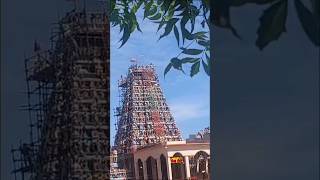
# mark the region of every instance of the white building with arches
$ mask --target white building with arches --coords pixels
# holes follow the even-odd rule
[[[134,157],[135,177],[140,180],[147,179],[158,180],[197,179],[210,179],[210,142],[197,142],[175,141],[171,141],[160,144],[156,144],[148,146],[143,147],[138,149],[134,152]]]

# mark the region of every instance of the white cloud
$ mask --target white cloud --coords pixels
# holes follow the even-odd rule
[[[210,112],[209,104],[209,100],[197,99],[195,100],[191,99],[187,96],[183,99],[181,98],[173,100],[174,101],[168,102],[169,107],[173,115],[173,116],[177,122],[185,122],[191,120],[201,120],[203,119],[208,120]]]

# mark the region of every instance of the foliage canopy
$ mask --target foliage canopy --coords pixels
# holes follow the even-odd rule
[[[181,51],[176,57],[172,57],[164,72],[165,76],[171,69],[175,69],[185,73],[184,67],[187,63],[191,66],[188,74],[192,77],[198,73],[202,67],[206,74],[211,75],[210,69],[212,62],[210,58],[210,40],[209,31],[214,26],[229,29],[236,37],[240,38],[240,36],[232,25],[230,14],[231,7],[239,7],[248,4],[254,4],[267,6],[259,19],[260,23],[257,32],[256,46],[262,51],[270,42],[279,39],[282,33],[286,31],[287,11],[289,0],[214,0],[210,3],[209,0],[111,0],[111,10],[110,19],[112,26],[119,26],[122,33],[121,43],[120,48],[127,42],[131,35],[135,30],[142,31],[137,20],[137,12],[142,9],[143,15],[143,19],[147,19],[158,25],[157,31],[162,30],[164,32],[160,35],[159,40],[167,36],[172,33],[176,37],[177,44]],[[312,9],[307,8],[300,0],[294,0],[294,4],[297,12],[298,17],[305,32],[309,39],[314,45],[319,46],[320,36],[319,37],[320,27],[320,9],[319,0],[309,0]],[[195,26],[200,26],[205,31],[199,31],[195,32]]]

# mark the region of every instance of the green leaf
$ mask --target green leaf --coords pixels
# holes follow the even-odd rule
[[[199,31],[201,32],[197,32],[191,35],[193,36],[193,37],[197,39],[201,38],[205,38],[204,39],[209,37],[205,34],[209,33],[205,31]]]
[[[191,28],[190,32],[192,33],[194,31],[195,23],[195,18],[191,18],[190,20],[191,24]]]
[[[263,15],[260,18],[260,25],[257,32],[258,36],[256,43],[256,44],[260,49],[261,50],[268,45],[271,41],[276,40],[279,38],[282,33],[286,31],[285,25],[286,21],[287,13],[287,0],[282,0],[278,2],[269,7],[268,9],[264,11]]]
[[[184,41],[184,39],[193,40],[194,39],[194,35],[190,33],[187,29],[183,28],[181,28],[181,30],[183,38],[183,43]]]
[[[121,33],[124,29],[124,26],[121,22],[120,24],[120,31]]]
[[[153,3],[153,0],[150,1],[146,4],[145,5],[144,18],[142,19],[144,19],[148,16],[150,15],[150,9]]]
[[[204,50],[196,49],[192,49],[180,48],[184,51],[181,52],[184,54],[193,55],[197,55],[202,53],[203,51]]]
[[[130,30],[128,25],[126,25],[125,24],[124,29],[123,35],[120,41],[122,41],[122,43],[119,48],[121,48],[128,40],[130,36]]]
[[[147,15],[149,18],[149,16],[153,16],[157,11],[157,6],[153,5],[152,5],[150,10]]]
[[[171,0],[164,0],[164,1],[161,6],[161,7],[164,12],[164,14],[167,12],[170,6],[171,2]]]
[[[200,65],[200,61],[198,61],[191,66],[190,76],[192,77],[198,73],[199,71]]]
[[[138,22],[136,24],[138,31],[142,32],[142,30],[141,30],[139,25]]]
[[[110,21],[112,22],[113,26],[115,26],[119,24],[120,24],[121,18],[120,20],[119,11],[118,9],[113,9],[110,15]]]
[[[135,23],[130,25],[131,29],[130,27],[130,33],[134,32],[135,28],[136,30],[137,25]]]
[[[302,3],[300,0],[295,0],[295,5],[298,15],[300,22],[305,32],[312,43],[318,46],[319,46],[320,42],[320,23],[318,18],[317,20],[317,13],[315,12],[313,13],[306,8]]]
[[[169,8],[167,17],[170,19],[173,17],[175,11],[174,10],[174,6],[170,6],[170,8]]]
[[[195,19],[197,15],[198,15],[200,11],[198,10],[196,6],[192,5],[188,7],[190,8],[190,11],[189,18],[191,22],[191,32],[193,32],[195,25]]]
[[[180,7],[178,7],[173,11],[177,12],[181,11],[185,9],[185,7],[181,5],[178,6]]]
[[[166,75],[170,70],[172,66],[172,63],[169,63],[165,69],[164,74],[164,78]]]
[[[198,44],[204,47],[209,48],[210,46],[210,41],[206,40],[208,41],[202,40],[200,40],[196,42],[198,43]]]
[[[161,5],[163,2],[163,0],[157,0],[156,3],[157,1],[157,5]]]
[[[157,20],[161,18],[162,14],[161,13],[157,13],[157,14],[151,17],[148,17],[148,19],[153,20]]]
[[[171,32],[173,27],[178,20],[178,18],[172,18],[174,19],[170,19],[167,23],[165,28],[165,32],[161,35],[159,39],[160,39],[166,36]]]
[[[167,23],[167,20],[166,22],[163,18],[159,23],[159,25],[157,31],[157,32],[161,29],[163,25]]]
[[[112,0],[111,2],[110,0],[110,9],[113,10],[115,9],[116,5],[116,0]]]
[[[189,32],[185,27],[186,24],[189,20],[188,16],[186,12],[187,11],[183,11],[183,16],[180,21],[180,26],[182,35],[183,45],[184,43],[186,38],[189,38],[187,39],[191,38],[192,35]]]
[[[182,64],[181,60],[175,57],[176,58],[173,58],[170,60],[172,65],[175,69],[182,70]]]
[[[188,57],[181,59],[181,62],[184,63],[194,63],[200,60],[199,58],[195,58]]]
[[[205,28],[206,20],[203,20],[201,23],[202,28]]]
[[[174,33],[179,47],[179,33],[177,28],[175,24],[174,27]]]
[[[206,72],[209,77],[210,75],[210,66],[208,64],[210,63],[207,64],[203,61],[205,60],[202,60],[202,64],[205,72]]]
[[[206,36],[207,32],[201,31],[202,32],[198,32],[191,35],[193,40],[194,39],[205,41],[208,41],[208,37],[207,34]]]
[[[210,58],[207,54],[206,52],[205,54],[207,61],[210,61]]]
[[[134,4],[131,10],[131,12],[133,12],[135,14],[141,6],[143,2],[144,1],[140,1],[136,4]]]
[[[131,31],[130,30],[131,34],[137,27],[139,31],[141,31],[140,27],[138,27],[139,25],[137,21],[136,16],[133,12],[132,10],[130,13],[131,14],[127,16],[131,18],[126,18],[129,20],[129,24],[131,28],[130,27]]]

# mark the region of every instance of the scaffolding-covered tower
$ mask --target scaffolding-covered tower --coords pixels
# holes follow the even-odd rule
[[[110,149],[109,140],[109,62],[109,21],[105,12],[88,12],[84,10],[73,10],[60,20],[53,29],[51,39],[52,45],[50,50],[42,51],[39,45],[35,42],[35,51],[33,56],[26,59],[26,74],[28,89],[28,103],[26,108],[29,112],[30,128],[30,142],[21,144],[19,148],[13,149],[14,172],[16,179],[53,180],[102,180],[109,179],[109,153]]]
[[[119,157],[119,166],[126,169],[129,175],[134,177],[134,167],[132,153],[139,147],[170,141],[178,141],[182,140],[179,129],[177,127],[174,119],[166,102],[166,100],[160,87],[158,78],[153,65],[148,65],[142,66],[136,64],[129,66],[127,77],[121,77],[118,84],[120,93],[120,107],[116,107],[116,113],[117,121],[116,125],[117,131],[115,138],[115,144]]]

